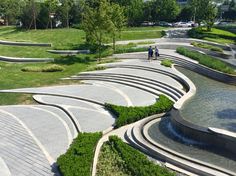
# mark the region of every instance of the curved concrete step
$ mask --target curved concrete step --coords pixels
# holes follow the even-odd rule
[[[0,44],[2,45],[6,45],[19,46],[30,46],[45,47],[51,47],[52,45],[53,44],[45,43],[38,43],[24,42],[18,42],[6,41],[0,40]]]
[[[29,63],[36,62],[52,62],[55,60],[52,58],[20,58],[14,57],[0,56],[0,61],[13,62],[31,62]]]
[[[152,121],[147,123],[140,126],[135,126],[134,128],[134,132],[135,140],[138,141],[139,145],[141,145],[146,148],[147,148],[151,155],[155,155],[160,157],[167,162],[169,162],[188,171],[198,174],[203,175],[211,176],[215,175],[219,176],[234,175],[236,174],[217,166],[212,165],[183,155],[169,149],[159,144],[154,145],[150,138],[147,134],[147,130],[150,126],[146,124],[154,123],[152,122],[158,120],[154,120]]]
[[[68,55],[83,54],[89,54],[90,52],[90,50],[47,50],[47,52],[55,54],[61,54]]]
[[[148,92],[156,96],[159,96],[160,94],[164,94],[172,100],[175,101],[177,101],[179,98],[171,93],[163,89],[161,89],[157,87],[151,86],[147,84],[141,83],[136,81],[132,81],[125,79],[114,78],[100,77],[78,77],[76,78],[72,78],[70,79],[81,80],[93,80],[106,82],[110,82],[114,83],[121,84],[132,87]]]
[[[133,75],[125,74],[106,73],[102,73],[103,72],[99,73],[82,73],[77,76],[103,76],[122,78],[126,78],[131,80],[135,80],[151,84],[155,85],[168,90],[169,91],[175,94],[180,97],[184,95],[185,93],[185,92],[174,87],[170,85],[157,80],[151,79],[146,77],[142,77]],[[75,77],[77,77],[76,76],[72,76]]]
[[[161,93],[165,94],[170,97],[176,101],[180,98],[181,98],[181,96],[175,92],[172,91],[167,88],[163,88],[162,86],[156,85],[152,83],[144,81],[137,80],[133,79],[131,79],[124,77],[106,76],[100,75],[92,76],[88,75],[90,76],[81,76],[73,77],[73,79],[86,80],[98,80],[111,82],[114,81],[122,81],[125,85],[125,83],[130,84],[128,85],[134,84],[136,87],[140,85],[145,87],[148,88],[156,90]]]

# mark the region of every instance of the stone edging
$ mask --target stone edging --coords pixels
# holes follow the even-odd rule
[[[0,56],[0,61],[11,62],[52,62],[55,60],[52,58],[20,58],[14,57]]]
[[[52,47],[52,44],[46,43],[38,43],[24,42],[18,42],[6,41],[0,40],[0,44],[2,45],[6,45],[19,46],[32,46],[47,47]]]

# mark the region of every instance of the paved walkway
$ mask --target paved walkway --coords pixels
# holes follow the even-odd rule
[[[173,77],[168,74],[180,76],[182,75],[174,69],[161,66],[159,61],[148,62],[143,59],[134,59],[121,62],[108,64],[109,69],[105,70],[84,73],[66,79],[74,79],[83,80],[84,84],[34,88],[28,88],[9,90],[1,90],[2,93],[7,92],[27,93],[34,94],[33,98],[41,105],[0,106],[0,156],[2,162],[7,168],[12,175],[55,175],[57,172],[55,165],[56,158],[66,151],[73,139],[80,132],[88,132],[105,131],[111,128],[115,122],[115,118],[107,111],[103,107],[104,103],[109,103],[126,106],[146,106],[154,103],[159,94],[164,93],[177,99],[181,98],[185,93],[181,84]],[[0,169],[3,173],[3,168]]]

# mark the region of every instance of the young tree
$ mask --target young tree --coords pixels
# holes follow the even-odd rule
[[[58,12],[57,13],[59,14],[60,18],[62,21],[62,25],[68,28],[69,28],[70,24],[71,14],[71,10],[74,5],[75,7],[75,2],[70,0],[62,0],[60,1],[61,5],[58,9]]]
[[[49,13],[48,18],[49,20],[47,21],[50,21],[50,25],[51,29],[53,28],[53,24],[52,24],[53,22],[53,18],[55,18],[55,13],[58,7],[60,2],[58,1],[60,0],[45,0],[44,4],[45,2],[45,4],[48,8],[48,15]]]
[[[91,7],[88,5],[86,5],[84,11],[83,16],[82,27],[84,30],[86,34],[86,38],[87,42],[95,44],[98,46],[98,50],[99,56],[98,61],[102,60],[101,59],[102,45],[105,40],[107,35],[112,32],[112,25],[113,25],[109,15],[110,11],[110,5],[107,0],[93,0],[99,5],[95,7]]]
[[[124,11],[123,7],[121,7],[117,4],[112,3],[110,7],[110,18],[112,22],[112,26],[110,27],[112,27],[111,34],[113,41],[113,48],[114,52],[116,48],[115,46],[116,40],[117,37],[121,37],[120,36],[121,31],[126,24],[126,19],[124,15]]]

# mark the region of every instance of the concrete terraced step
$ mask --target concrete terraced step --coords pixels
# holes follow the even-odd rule
[[[145,123],[147,124],[143,124],[136,126],[134,126],[133,130],[134,138],[139,145],[141,145],[148,150],[150,155],[153,157],[159,157],[163,160],[190,172],[192,172],[201,175],[214,176],[212,175],[223,176],[230,175],[232,176],[236,174],[217,166],[212,165],[186,156],[178,153],[167,148],[166,147],[156,143],[154,146],[152,139],[148,136],[147,131],[151,123],[155,123],[159,120],[154,120],[152,121]]]
[[[78,75],[79,76],[105,76],[119,78],[126,78],[132,80],[136,80],[142,82],[148,83],[166,89],[171,92],[175,94],[179,97],[183,96],[185,93],[185,92],[174,87],[170,85],[157,80],[152,79],[144,77],[137,76],[133,75],[123,74],[107,73],[102,73],[103,72],[99,73],[82,73]],[[73,77],[77,77],[78,76],[73,76]]]
[[[160,95],[160,93],[162,93],[166,95],[175,101],[177,101],[180,97],[180,96],[175,94],[164,88],[162,88],[158,86],[153,86],[153,84],[147,83],[146,83],[139,81],[132,80],[125,78],[118,78],[106,76],[77,76],[79,77],[74,77],[70,79],[85,80],[94,80],[112,82],[120,84],[122,84],[137,88],[143,90],[144,90],[153,94],[154,95]]]
[[[71,98],[72,105],[67,105],[70,103],[70,99],[65,97],[66,105],[63,101],[63,97],[48,96],[42,95],[37,95],[33,97],[36,101],[40,103],[58,107],[59,108],[66,112],[75,127],[76,125],[77,132],[96,132],[103,131],[113,126],[115,119],[112,115],[101,106],[84,101],[80,101],[72,99]],[[54,102],[58,100],[60,101],[56,102]]]

